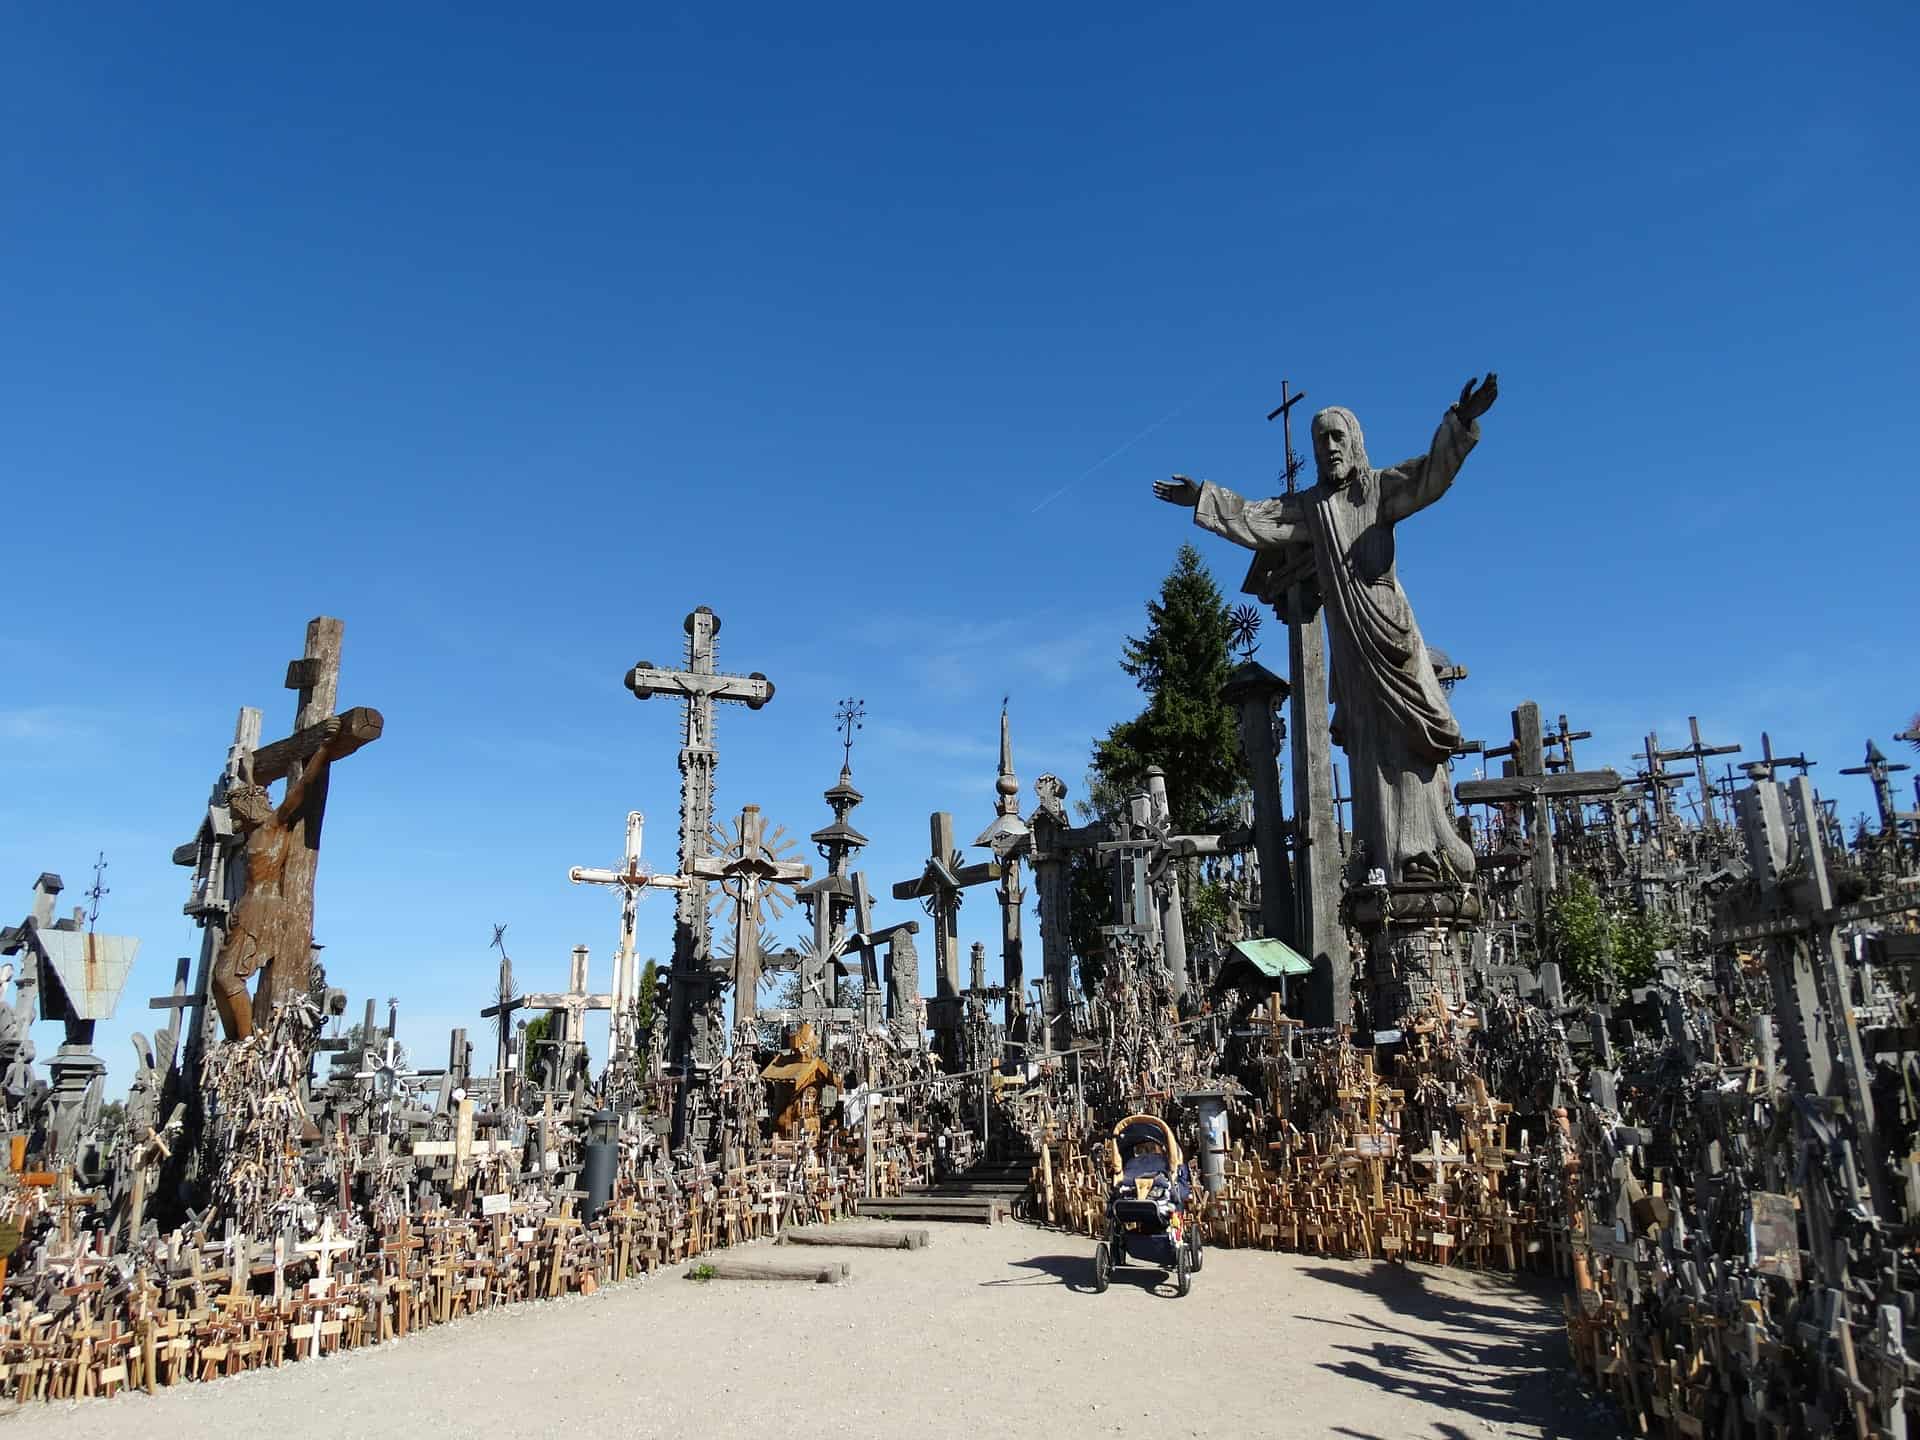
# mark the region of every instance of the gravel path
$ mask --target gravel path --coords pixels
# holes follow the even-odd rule
[[[1618,1434],[1606,1410],[1567,1379],[1564,1335],[1552,1291],[1519,1289],[1491,1277],[1263,1253],[1211,1251],[1188,1299],[1175,1299],[1157,1270],[1123,1267],[1104,1296],[1090,1293],[1091,1244],[1082,1238],[1008,1224],[993,1228],[936,1227],[925,1251],[749,1249],[732,1253],[800,1261],[846,1257],[854,1277],[843,1286],[682,1280],[679,1269],[584,1296],[487,1313],[386,1346],[154,1395],[19,1409],[0,1426],[38,1440],[148,1440],[165,1435],[273,1440],[294,1435],[475,1437],[557,1435],[755,1437],[780,1434],[970,1440],[1002,1436],[1586,1437]]]

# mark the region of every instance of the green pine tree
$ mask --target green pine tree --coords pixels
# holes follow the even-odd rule
[[[635,1004],[637,1029],[643,1034],[651,1032],[656,1020],[659,970],[656,960],[649,959],[644,962],[641,974]]]
[[[535,1075],[537,1064],[543,1054],[543,1042],[551,1039],[554,1028],[552,1012],[545,1012],[528,1022],[525,1029],[522,1059],[522,1075],[529,1076]]]
[[[1147,604],[1148,624],[1144,635],[1127,638],[1120,665],[1148,697],[1146,707],[1096,742],[1080,810],[1085,819],[1115,815],[1130,795],[1145,790],[1147,770],[1157,765],[1165,774],[1173,826],[1178,833],[1201,833],[1222,828],[1245,786],[1235,715],[1219,694],[1232,670],[1230,608],[1194,546],[1183,543],[1156,599]],[[1113,918],[1112,876],[1096,856],[1079,850],[1070,863],[1072,934],[1083,986],[1094,991],[1104,970],[1098,926]]]
[[[1145,787],[1147,770],[1156,764],[1165,772],[1173,824],[1178,832],[1191,834],[1218,827],[1245,785],[1233,711],[1219,696],[1231,670],[1229,607],[1193,545],[1183,544],[1156,600],[1149,602],[1146,634],[1127,638],[1121,665],[1149,698],[1140,714],[1118,724],[1095,746],[1089,790],[1098,809]]]

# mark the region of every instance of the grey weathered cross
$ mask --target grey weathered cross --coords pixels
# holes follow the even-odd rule
[[[1902,815],[1897,811],[1889,776],[1893,773],[1912,768],[1907,764],[1890,762],[1874,741],[1870,739],[1866,743],[1865,762],[1862,766],[1843,768],[1839,773],[1845,775],[1867,775],[1874,790],[1883,836],[1897,836]]]
[[[1684,777],[1667,772],[1664,753],[1660,750],[1657,735],[1650,731],[1646,737],[1644,753],[1634,758],[1642,759],[1647,767],[1635,777],[1645,786],[1653,801],[1657,831],[1665,831],[1670,815],[1669,790],[1677,788],[1684,784]]]
[[[958,1035],[959,967],[957,916],[964,889],[998,880],[1001,872],[997,860],[965,865],[956,848],[953,818],[950,812],[934,812],[930,818],[930,856],[920,876],[893,885],[891,894],[897,900],[919,899],[935,924],[935,1005],[932,1011],[933,1024],[945,1037]]]
[[[661,669],[644,660],[627,674],[626,685],[641,700],[658,695],[679,699],[684,704],[683,743],[679,758],[682,781],[678,871],[684,876],[696,875],[695,862],[710,854],[717,749],[714,742],[713,707],[716,702],[736,702],[758,710],[774,696],[774,685],[763,674],[733,675],[716,671],[714,643],[722,624],[710,608],[701,605],[685,618],[686,662],[684,670]],[[711,936],[704,885],[690,885],[680,892],[671,972],[670,1051],[672,1067],[684,1076],[692,1064],[697,1014],[702,1014],[719,978],[712,973]],[[677,1087],[673,1137],[676,1144],[685,1138],[687,1085]]]
[[[615,955],[612,996],[613,1018],[610,1049],[613,1059],[625,1054],[634,1044],[633,1012],[638,990],[638,963],[634,945],[639,901],[649,888],[685,890],[689,883],[685,876],[656,874],[642,862],[644,814],[632,810],[627,817],[624,863],[618,870],[574,866],[568,871],[570,882],[619,888],[622,904],[621,939]]]

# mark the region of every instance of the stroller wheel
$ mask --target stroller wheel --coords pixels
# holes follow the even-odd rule
[[[1191,1243],[1190,1270],[1195,1273],[1199,1273],[1203,1269],[1204,1260],[1203,1243],[1197,1231],[1193,1235]]]
[[[1094,1271],[1093,1284],[1095,1293],[1103,1293],[1108,1289],[1112,1268],[1112,1251],[1107,1241],[1102,1241],[1097,1244],[1094,1257]]]
[[[1176,1295],[1183,1298],[1189,1294],[1191,1287],[1191,1270],[1188,1249],[1185,1245],[1176,1247]]]

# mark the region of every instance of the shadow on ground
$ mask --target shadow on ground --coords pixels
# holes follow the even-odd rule
[[[1090,1245],[1087,1251],[1077,1254],[1042,1255],[1011,1262],[1010,1269],[1034,1273],[980,1282],[983,1288],[1061,1284],[1075,1293],[1093,1294],[1093,1252]],[[1128,1286],[1173,1295],[1172,1273],[1159,1267],[1135,1262],[1115,1267],[1111,1273],[1111,1284],[1115,1287]]]
[[[1361,1314],[1297,1316],[1313,1323],[1353,1330],[1352,1343],[1332,1347],[1350,1359],[1322,1362],[1321,1368],[1399,1396],[1421,1401],[1462,1417],[1460,1423],[1437,1423],[1432,1434],[1450,1440],[1516,1431],[1582,1439],[1622,1434],[1606,1407],[1571,1381],[1565,1329],[1554,1317],[1550,1291],[1522,1284],[1514,1291],[1515,1300],[1547,1301],[1549,1308],[1530,1314],[1502,1301],[1497,1292],[1472,1295],[1430,1283],[1424,1273],[1392,1264],[1363,1267],[1315,1266],[1299,1272],[1321,1283],[1374,1297],[1408,1320],[1409,1329]],[[1334,1426],[1331,1432],[1363,1440],[1385,1440],[1360,1430]]]

